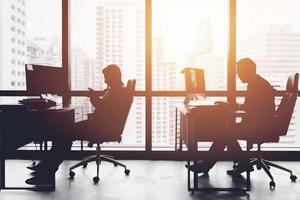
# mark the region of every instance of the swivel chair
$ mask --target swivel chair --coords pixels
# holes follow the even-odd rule
[[[114,164],[114,166],[121,166],[125,169],[124,173],[129,176],[130,171],[125,165],[115,160],[112,156],[106,155],[101,154],[101,148],[100,144],[106,142],[121,142],[121,136],[124,129],[125,125],[133,100],[133,94],[135,90],[136,80],[128,80],[127,85],[127,96],[124,96],[121,101],[121,105],[117,105],[116,111],[112,114],[113,116],[114,122],[113,126],[109,127],[104,130],[94,130],[102,135],[104,131],[109,132],[111,136],[105,139],[99,137],[99,139],[95,138],[89,141],[89,145],[88,146],[92,147],[95,142],[97,146],[96,149],[96,154],[85,158],[80,162],[69,168],[69,172],[70,178],[74,178],[75,174],[72,170],[81,166],[86,167],[88,163],[95,161],[97,166],[97,175],[93,179],[94,183],[97,183],[99,180],[99,166],[101,163],[101,161],[106,161]]]
[[[261,144],[266,143],[270,143],[279,142],[279,137],[287,134],[290,122],[294,109],[297,97],[298,87],[298,81],[299,75],[298,73],[290,75],[287,82],[286,87],[286,91],[275,113],[274,120],[269,120],[273,122],[267,125],[269,131],[265,132],[258,131],[257,135],[260,137],[256,138],[246,139],[248,143],[251,147],[253,144],[257,144],[258,148],[257,149],[258,154],[257,158],[250,159],[250,167],[256,166],[259,171],[262,167],[267,174],[271,180],[269,184],[270,189],[275,189],[275,184],[274,179],[270,171],[270,166],[290,173],[290,178],[294,183],[297,178],[291,170],[269,161],[262,158]],[[234,168],[236,167],[234,164]]]

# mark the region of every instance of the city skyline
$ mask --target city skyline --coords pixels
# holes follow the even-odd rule
[[[72,30],[76,37],[71,40],[71,90],[87,90],[88,86],[100,90],[106,88],[100,73],[102,68],[111,63],[118,64],[121,68],[125,82],[130,78],[137,78],[137,90],[145,90],[145,21],[144,4],[136,1],[103,1],[97,0],[88,18],[92,16],[93,20],[88,21],[94,23],[94,31],[86,30],[82,34],[88,33],[95,37],[83,37],[82,42],[77,39],[81,34],[76,35],[77,29],[83,29],[81,25],[84,21],[71,20]],[[0,53],[1,63],[1,89],[8,90],[25,90],[25,83],[24,64],[29,63],[60,66],[62,58],[61,33],[61,24],[60,20],[59,9],[53,14],[52,23],[49,23],[50,16],[41,19],[44,23],[53,24],[48,27],[51,31],[39,31],[38,27],[33,28],[35,22],[28,23],[34,15],[39,15],[41,11],[34,13],[33,9],[41,3],[37,1],[28,1],[36,5],[27,4],[23,1],[7,1],[1,1],[1,8],[5,14],[5,18],[1,17],[1,25],[8,32],[1,32],[0,37],[1,41],[9,51],[5,51],[2,46]],[[227,64],[226,43],[220,46],[218,52],[225,52],[221,54],[216,54],[216,41],[223,37],[216,38],[216,32],[214,19],[207,16],[201,16],[192,20],[198,25],[190,30],[190,35],[197,39],[197,43],[193,43],[190,49],[176,58],[170,60],[170,47],[168,38],[156,31],[162,25],[156,26],[159,21],[153,21],[152,48],[152,90],[184,90],[183,75],[179,73],[184,66],[201,67],[205,69],[207,89],[226,90],[227,78]],[[279,85],[279,89],[283,89],[288,74],[297,71],[300,63],[297,59],[291,59],[291,56],[299,56],[297,45],[300,41],[300,32],[295,24],[271,23],[265,29],[256,31],[254,35],[249,34],[246,38],[238,37],[237,48],[237,58],[245,57],[253,57],[259,67],[259,71],[274,85]],[[154,97],[152,108],[153,113],[152,126],[153,131],[152,138],[154,146],[171,146],[174,142],[174,110],[176,99],[169,97]],[[145,97],[135,97],[134,106],[130,115],[133,122],[126,131],[133,138],[124,139],[124,143],[145,145]],[[296,115],[292,120],[291,133],[286,138],[297,138],[293,140],[284,139],[283,141],[289,144],[300,145],[300,138],[295,136],[300,128],[297,122],[299,109],[297,104]],[[85,45],[81,46],[87,41],[95,45],[95,55],[91,56]],[[84,113],[93,111],[91,106],[87,103],[88,99],[82,99],[77,102],[84,104]],[[72,16],[78,15],[76,8],[82,1],[73,1]],[[60,4],[56,1],[49,9],[53,9]],[[241,84],[237,81],[237,88],[242,90]],[[88,5],[83,13],[92,7]],[[155,5],[154,8],[158,8],[163,5]],[[283,49],[289,53],[283,53]],[[52,26],[56,27],[52,31]]]

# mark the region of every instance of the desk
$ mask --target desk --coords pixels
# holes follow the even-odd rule
[[[1,166],[0,175],[0,189],[33,189],[31,188],[9,187],[5,187],[5,161],[7,153],[15,150],[33,141],[38,141],[51,140],[58,137],[58,134],[63,134],[65,130],[69,130],[75,125],[75,121],[78,120],[78,113],[82,111],[80,107],[65,106],[67,107],[60,106],[56,106],[45,109],[28,109],[26,106],[19,104],[15,105],[0,105],[0,148],[0,168]],[[53,188],[56,186],[54,184]]]
[[[198,141],[213,141],[217,138],[227,137],[223,135],[225,131],[224,131],[231,121],[230,119],[233,119],[230,114],[230,110],[224,106],[214,105],[213,103],[209,104],[205,104],[196,106],[187,105],[183,103],[176,105],[176,114],[179,110],[180,114],[180,127],[179,134],[177,134],[177,118],[176,121],[176,128],[175,149],[182,151],[182,143],[186,144],[188,153],[192,155],[198,150],[197,145]],[[188,169],[188,191],[193,191],[191,192],[202,190],[202,191],[213,190],[223,191],[242,190],[250,190],[250,172],[247,172],[247,183],[246,189],[242,188],[198,188],[198,173],[196,172],[193,173],[193,186],[191,186],[191,173]],[[191,165],[191,161],[190,160],[186,161],[189,168]],[[196,156],[192,162],[194,163],[198,162]],[[249,150],[247,146],[247,152]]]

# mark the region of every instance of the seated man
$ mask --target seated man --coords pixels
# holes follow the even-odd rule
[[[74,128],[67,133],[62,133],[57,139],[52,142],[52,147],[45,159],[44,159],[37,165],[33,167],[28,168],[35,171],[35,176],[31,178],[26,180],[26,184],[37,185],[47,185],[53,183],[55,173],[67,154],[70,152],[72,144],[72,140],[93,138],[93,134],[97,134],[97,128],[100,127],[102,131],[104,127],[113,126],[113,121],[111,114],[114,110],[118,108],[119,101],[127,94],[127,89],[123,85],[120,68],[116,65],[110,65],[103,69],[104,78],[106,83],[108,87],[102,97],[94,96],[96,95],[91,92],[90,101],[95,108],[95,110],[91,117],[87,120],[77,123]],[[102,135],[99,137],[112,137],[109,135]],[[97,138],[99,138],[98,134]]]
[[[244,104],[239,106],[239,108],[245,111],[245,115],[242,119],[241,122],[236,124],[232,127],[228,127],[228,130],[224,130],[227,133],[226,138],[221,138],[218,140],[214,141],[209,151],[214,155],[218,155],[221,151],[222,153],[227,145],[228,151],[241,152],[242,150],[238,142],[235,138],[237,138],[245,136],[250,137],[250,133],[254,138],[258,135],[254,135],[257,131],[254,130],[262,130],[267,127],[267,125],[273,117],[275,112],[274,94],[274,90],[272,86],[263,78],[256,73],[256,65],[250,58],[245,58],[237,62],[237,74],[241,81],[248,84],[245,99]],[[195,167],[196,171],[206,173],[212,168],[217,161],[217,159],[212,157],[212,159],[197,163]],[[244,171],[246,167],[243,163],[240,163],[239,167],[236,172],[240,173]],[[190,169],[191,170],[195,169],[193,165]],[[227,172],[232,173],[232,170]]]

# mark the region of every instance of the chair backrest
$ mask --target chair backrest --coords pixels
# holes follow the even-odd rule
[[[296,73],[294,74],[289,76],[286,87],[286,92],[283,97],[276,111],[277,128],[276,126],[276,128],[278,132],[278,136],[282,136],[287,134],[289,126],[291,120],[295,105],[297,97],[298,87],[298,83],[299,75],[300,74]]]
[[[126,89],[127,87],[126,93],[119,102],[119,105],[116,105],[116,109],[113,110],[115,110],[113,114],[112,112],[112,118],[114,121],[114,123],[112,127],[110,127],[111,133],[111,134],[120,138],[121,140],[121,136],[123,132],[128,116],[133,100],[134,91],[135,91],[136,80],[134,79],[132,80],[128,80]]]

